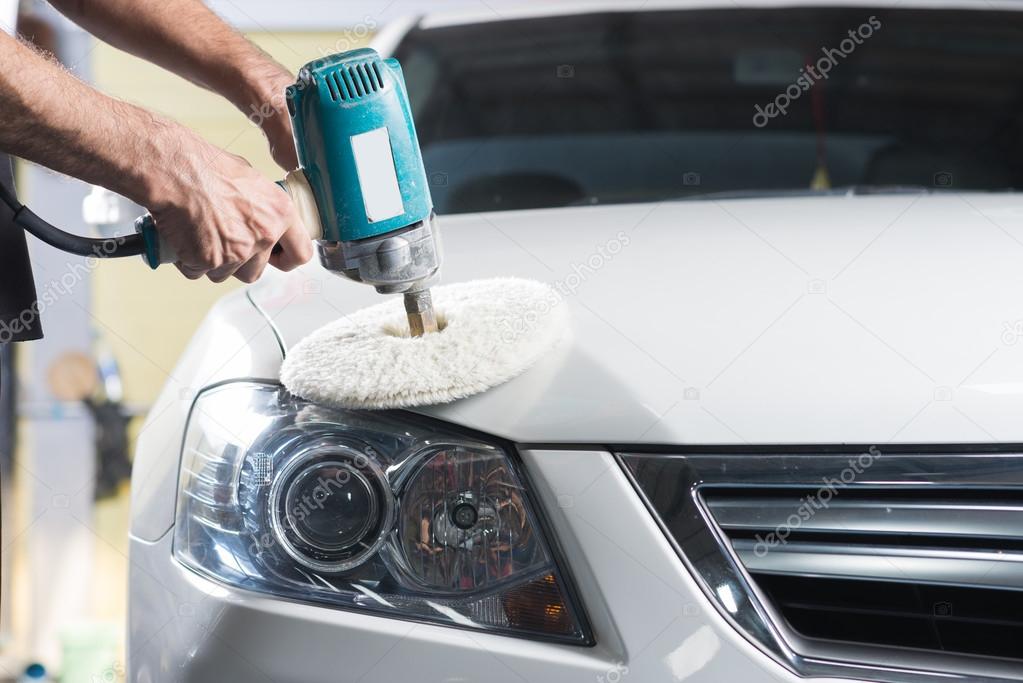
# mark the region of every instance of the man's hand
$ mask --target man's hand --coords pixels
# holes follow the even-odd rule
[[[99,93],[15,39],[0,33],[0,142],[0,149],[117,192],[152,211],[159,234],[178,252],[181,271],[193,279],[205,275],[217,282],[234,275],[249,283],[258,278],[268,262],[287,271],[307,261],[312,255],[311,242],[286,192],[252,168],[241,158],[216,148],[182,126],[157,115]],[[282,251],[274,255],[272,251],[279,242]]]
[[[0,149],[112,190],[150,209],[161,236],[177,251],[181,271],[191,279],[205,275],[217,283],[233,275],[249,283],[258,278],[268,263],[287,271],[311,259],[313,247],[286,193],[237,157],[214,147],[186,129],[162,117],[97,92],[14,39],[0,33]],[[225,96],[263,129],[275,160],[287,171],[297,167],[284,88],[293,82],[292,74],[227,25],[199,0],[52,0],[58,8],[76,22],[112,44],[161,65],[199,85]]]
[[[311,242],[286,192],[252,168],[244,159],[212,146],[182,129],[171,129],[164,133],[164,145],[171,157],[158,167],[175,169],[170,175],[154,182],[146,205],[150,207],[159,233],[175,250],[178,256],[177,267],[188,279],[197,279],[205,275],[213,282],[221,282],[232,276],[250,284],[259,278],[268,262],[283,271],[289,271],[309,260],[312,255]]]
[[[250,119],[259,125],[268,142],[271,154],[278,165],[286,171],[294,170],[299,164],[296,153],[290,117],[287,107],[285,89],[295,81],[291,74],[281,69],[262,77],[257,74],[255,78],[263,78],[253,86],[263,93],[259,98],[259,103],[250,105]]]
[[[278,165],[287,172],[293,170],[299,166],[293,136],[291,122],[285,109],[283,115],[279,114],[265,121],[261,127],[269,145],[271,154]]]

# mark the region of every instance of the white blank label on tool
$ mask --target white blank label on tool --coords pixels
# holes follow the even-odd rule
[[[367,217],[370,222],[376,222],[402,215],[405,211],[399,187],[387,128],[383,127],[365,133],[352,136],[351,141]]]

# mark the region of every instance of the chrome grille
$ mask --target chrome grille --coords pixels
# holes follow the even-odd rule
[[[811,449],[675,454],[621,454],[625,468],[711,600],[733,624],[759,646],[801,676],[848,676],[896,682],[951,678],[1023,681],[1023,480],[1023,453],[981,446],[932,453],[901,447],[887,450],[846,448],[814,453]]]

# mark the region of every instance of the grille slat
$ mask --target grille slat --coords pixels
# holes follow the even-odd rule
[[[944,675],[971,680],[1023,681],[1023,455],[1018,446],[930,446],[923,450],[901,445],[884,452],[872,446],[799,447],[787,452],[783,447],[718,448],[708,452],[621,454],[622,464],[708,598],[738,630],[801,676],[882,681],[889,683],[923,683]]]
[[[969,655],[982,655],[1023,660],[1023,648],[994,633],[978,640],[960,635],[968,629],[1023,631],[1023,497],[1017,492],[904,495],[897,489],[861,488],[822,502],[816,490],[792,489],[781,495],[772,489],[717,490],[710,486],[701,493],[706,507],[729,541],[738,558],[792,628],[806,638],[914,648]],[[952,596],[961,601],[969,597],[968,616],[952,602]],[[1019,607],[1014,613],[1000,610],[999,600]]]
[[[914,548],[895,548],[873,547],[853,548],[832,544],[827,545],[792,543],[763,552],[763,546],[757,546],[755,541],[736,540],[733,545],[742,563],[752,572],[858,579],[875,579],[914,583],[950,584],[981,587],[1023,589],[1023,556],[1016,554],[1008,555],[995,552],[955,551],[926,551]]]
[[[802,508],[807,519],[799,518],[799,530],[844,533],[862,532],[880,534],[884,533],[924,535],[1003,538],[1018,539],[1023,531],[1023,504],[958,498],[930,501],[886,495],[883,500],[864,498],[862,492],[856,496],[842,495],[828,502],[826,507],[816,507],[823,504],[816,492],[795,492],[789,497],[727,494],[709,494],[704,498],[718,524],[727,531],[747,529],[767,532],[790,525],[790,517]]]

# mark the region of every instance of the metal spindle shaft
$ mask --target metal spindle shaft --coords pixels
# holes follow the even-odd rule
[[[432,302],[431,294],[429,289],[404,293],[404,304],[407,315],[412,337],[420,337],[426,334],[438,331],[438,325]]]

